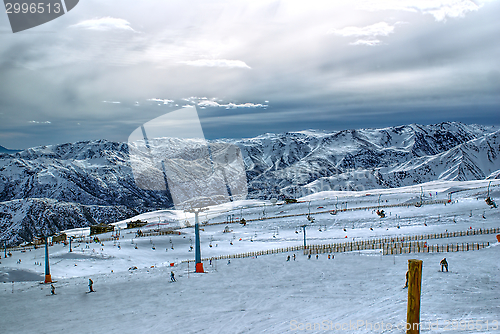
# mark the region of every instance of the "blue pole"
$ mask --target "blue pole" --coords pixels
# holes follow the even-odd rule
[[[49,264],[49,259],[48,242],[48,238],[46,235],[45,240],[45,279],[45,283],[52,283],[51,278]]]
[[[72,252],[72,237],[70,237],[69,240],[69,244],[70,248],[69,246],[69,252]]]
[[[306,225],[302,226],[303,230],[304,242],[304,250],[306,247],[306,226],[304,226]]]
[[[7,258],[7,247],[6,240],[4,240],[4,249],[5,255],[4,253],[4,258]]]
[[[203,273],[204,272],[203,267],[203,265],[201,261],[201,250],[200,245],[199,224],[199,210],[195,210],[195,262],[195,272],[199,273]]]
[[[195,259],[196,263],[200,263],[201,261],[200,239],[199,232],[198,212],[195,212],[195,248],[196,246],[195,253]]]

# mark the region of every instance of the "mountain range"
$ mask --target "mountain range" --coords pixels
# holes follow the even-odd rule
[[[397,187],[417,184],[434,180],[474,180],[500,177],[500,132],[498,127],[447,122],[433,125],[415,124],[377,129],[364,129],[330,132],[315,130],[262,135],[255,138],[218,140],[214,141],[234,144],[240,148],[246,173],[249,198],[298,197],[324,190],[362,190]],[[34,236],[97,223],[108,223],[144,212],[172,207],[171,198],[167,191],[143,190],[136,185],[129,159],[129,147],[127,143],[118,143],[105,140],[96,140],[30,148],[22,151],[0,153],[0,238],[16,244],[29,240]],[[175,141],[179,147],[168,147],[169,150],[182,149],[182,141]]]

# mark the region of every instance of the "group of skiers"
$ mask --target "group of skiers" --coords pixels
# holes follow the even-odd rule
[[[88,283],[89,293],[95,292],[94,288],[93,290],[93,285],[94,283],[92,279],[90,278],[89,277]],[[172,270],[170,273],[170,278],[171,282],[176,282],[175,274]],[[55,286],[52,284],[50,285],[51,289],[51,295],[55,295]]]

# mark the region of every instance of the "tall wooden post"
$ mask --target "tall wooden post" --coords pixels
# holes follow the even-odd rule
[[[407,316],[406,334],[419,334],[420,332],[419,328],[420,324],[420,301],[421,291],[422,269],[423,260],[410,259],[408,262],[408,293]]]

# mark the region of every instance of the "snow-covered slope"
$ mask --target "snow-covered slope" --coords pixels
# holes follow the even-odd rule
[[[362,190],[406,186],[434,180],[473,180],[500,177],[500,145],[498,128],[492,126],[468,125],[457,123],[442,123],[434,125],[409,125],[379,129],[346,130],[337,132],[305,131],[276,134],[266,134],[252,139],[230,140],[219,140],[237,145],[241,150],[246,171],[249,198],[266,198],[280,196],[302,197],[314,192],[329,190]],[[54,231],[73,227],[69,221],[62,219],[59,225],[29,211],[21,218],[19,210],[12,205],[16,200],[37,199],[45,203],[57,203],[46,200],[51,199],[67,209],[61,216],[72,216],[80,205],[97,206],[104,212],[114,212],[124,219],[133,214],[168,208],[172,205],[168,190],[143,190],[135,183],[129,158],[129,146],[125,143],[116,143],[103,140],[98,140],[31,148],[17,153],[0,153],[0,201],[4,207],[3,226],[9,230],[9,240],[22,231],[22,237],[16,237],[16,241],[27,240],[44,226]],[[164,142],[169,145],[165,150],[182,149],[182,140]],[[28,208],[41,202],[30,200],[22,204]],[[86,218],[80,221],[82,227],[93,223],[92,219]],[[21,227],[24,221],[33,222],[27,227]],[[0,238],[8,237],[3,228]],[[127,209],[115,209],[116,205]]]

